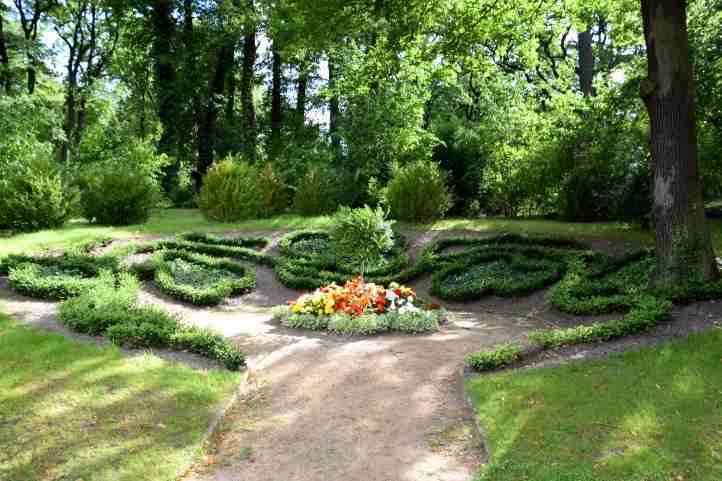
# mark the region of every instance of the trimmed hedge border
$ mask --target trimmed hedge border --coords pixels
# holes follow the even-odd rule
[[[157,266],[155,270],[154,279],[160,290],[165,293],[178,299],[197,305],[205,306],[218,304],[230,296],[242,294],[249,291],[255,287],[256,279],[254,270],[227,259],[219,259],[199,254],[175,250],[163,250],[158,253],[158,257],[154,262]],[[171,263],[176,260],[180,260],[211,270],[222,270],[236,277],[221,280],[211,287],[197,287],[176,281]]]

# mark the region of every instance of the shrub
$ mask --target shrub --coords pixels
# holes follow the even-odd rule
[[[213,165],[203,179],[203,184],[197,199],[198,206],[206,218],[219,221],[231,222],[260,217],[264,212],[264,200],[260,182],[260,176],[258,168],[230,156],[225,159]]]
[[[115,277],[109,273],[103,273],[97,285],[79,296],[61,303],[59,313],[60,322],[77,331],[91,335],[105,335],[115,344],[131,347],[161,347],[196,353],[217,361],[232,370],[237,370],[245,366],[245,358],[242,352],[220,335],[204,328],[186,326],[177,318],[158,308],[137,306],[137,298],[139,286],[137,279],[129,274],[120,274],[117,283]]]
[[[156,207],[160,198],[160,193],[157,183],[145,173],[131,170],[128,166],[122,164],[116,165],[104,164],[98,165],[86,172],[81,181],[82,191],[82,206],[83,214],[89,221],[103,225],[127,225],[144,223],[148,220],[152,208]]]
[[[466,359],[467,364],[473,369],[479,371],[484,371],[496,369],[509,365],[519,360],[521,357],[523,349],[521,345],[513,343],[507,343],[496,347],[490,351],[482,351],[478,353],[470,355]]]
[[[326,330],[345,335],[370,335],[388,332],[420,333],[437,331],[446,314],[444,310],[423,310],[415,312],[390,312],[383,314],[368,313],[358,316],[353,316],[341,313],[331,315],[297,314],[291,314],[286,306],[281,306],[274,310],[274,317],[280,320],[287,327],[299,329]]]
[[[339,205],[338,194],[336,185],[339,181],[333,169],[314,166],[308,169],[300,181],[296,188],[293,200],[293,209],[301,215],[308,216],[327,214],[334,212]]]
[[[0,229],[8,229],[20,231],[28,231],[61,227],[74,212],[78,198],[77,190],[68,185],[59,168],[49,160],[40,158],[34,158],[0,165]]]
[[[400,220],[415,222],[427,222],[442,217],[450,207],[452,202],[452,197],[448,190],[446,176],[437,165],[429,161],[417,161],[402,167],[394,168],[392,178],[385,191],[385,198],[393,216]]]
[[[269,163],[258,171],[258,186],[261,203],[260,217],[271,217],[282,213],[286,211],[290,202],[286,187],[273,164]]]
[[[338,212],[334,215],[329,238],[331,247],[338,258],[350,261],[353,265],[358,265],[360,272],[366,272],[369,268],[380,264],[384,255],[390,251],[394,245],[393,233],[391,229],[392,222],[386,220],[386,214],[382,208],[373,209],[367,206],[357,209],[351,209],[347,207],[341,207]]]

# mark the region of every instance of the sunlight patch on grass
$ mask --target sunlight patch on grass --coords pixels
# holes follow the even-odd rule
[[[100,481],[141,479],[174,480],[201,454],[201,439],[217,409],[229,397],[240,381],[240,374],[224,371],[202,372],[167,362],[151,354],[129,358],[113,347],[101,347],[71,341],[58,334],[43,332],[25,327],[0,312],[0,414],[0,479],[10,481],[80,479]]]
[[[714,481],[722,479],[722,381],[722,330],[715,329],[689,338],[605,359],[571,364],[567,366],[484,375],[467,381],[466,390],[476,407],[479,423],[486,432],[491,449],[491,464],[478,476],[477,481],[508,481],[526,479],[537,481],[670,481],[677,480]]]

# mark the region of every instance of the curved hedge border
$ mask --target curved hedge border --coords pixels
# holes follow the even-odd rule
[[[567,274],[562,281],[551,289],[550,302],[561,311],[579,315],[588,314],[603,314],[615,312],[626,312],[622,318],[564,329],[542,330],[530,333],[528,337],[533,346],[543,350],[573,345],[608,341],[647,331],[669,318],[674,303],[683,303],[722,298],[722,280],[704,283],[694,283],[684,287],[662,290],[649,289],[649,279],[654,267],[654,257],[650,251],[642,251],[608,262],[604,268],[593,269],[580,257],[573,261]],[[500,346],[493,350],[480,352],[467,357],[467,363],[473,368],[480,371],[500,368],[518,361],[523,355],[520,349],[515,356],[505,356],[506,346]],[[495,359],[498,363],[482,362],[478,360]]]
[[[166,250],[158,252],[159,256],[155,261],[157,266],[155,270],[154,279],[161,291],[175,298],[197,305],[217,305],[228,297],[241,294],[249,291],[255,287],[256,278],[254,270],[227,259],[218,259],[199,254],[175,250]],[[212,275],[212,271],[223,271],[226,275],[211,286],[196,286],[179,280],[173,264],[177,259],[198,267],[207,275]]]

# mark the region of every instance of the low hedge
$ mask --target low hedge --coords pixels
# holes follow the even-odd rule
[[[245,364],[245,356],[241,351],[218,334],[204,328],[186,326],[177,318],[158,308],[137,305],[138,280],[129,273],[120,274],[117,279],[111,274],[106,272],[101,275],[97,284],[77,297],[67,300],[60,304],[59,315],[60,322],[72,329],[90,335],[104,335],[115,344],[137,348],[166,348],[195,353],[220,362],[227,368],[233,370],[241,369]]]
[[[507,343],[498,346],[491,350],[483,351],[471,355],[466,358],[466,363],[472,368],[478,371],[483,371],[497,369],[510,365],[521,359],[523,348],[520,344],[514,343]]]
[[[250,290],[255,286],[255,273],[253,269],[239,264],[228,259],[218,259],[203,255],[174,250],[165,250],[158,253],[159,258],[153,261],[156,265],[154,279],[161,291],[175,298],[197,305],[214,305],[218,304],[228,297],[241,294]]]

